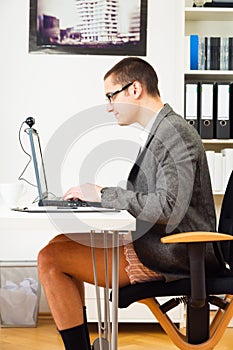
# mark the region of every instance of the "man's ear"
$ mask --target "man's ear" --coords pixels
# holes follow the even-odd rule
[[[139,98],[142,94],[143,89],[141,83],[138,81],[134,81],[134,82],[131,87],[131,91],[132,95],[135,99]]]

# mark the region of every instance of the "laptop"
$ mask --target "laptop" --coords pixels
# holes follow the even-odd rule
[[[42,152],[39,135],[37,130],[28,127],[27,132],[29,139],[31,150],[31,155],[33,162],[36,181],[38,192],[38,206],[41,207],[37,209],[33,208],[33,209],[27,207],[23,208],[14,208],[14,210],[27,211],[37,211],[42,212],[44,207],[50,207],[51,212],[61,212],[63,208],[64,211],[71,210],[77,210],[82,212],[99,211],[101,212],[106,211],[120,211],[115,209],[105,208],[102,207],[101,203],[97,202],[90,202],[79,200],[65,200],[61,197],[56,197],[50,198],[47,181],[45,167],[43,159]]]

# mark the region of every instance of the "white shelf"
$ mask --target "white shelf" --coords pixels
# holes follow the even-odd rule
[[[222,82],[224,81],[229,82],[233,82],[233,71],[231,70],[189,70],[184,73],[185,77],[185,79],[190,80],[195,80],[201,81],[199,80],[208,81],[218,81]]]
[[[185,20],[190,21],[232,21],[233,19],[233,8],[196,8],[186,7],[185,10]]]
[[[202,139],[203,144],[228,144],[232,145],[233,143],[233,139]]]
[[[227,76],[233,76],[233,71],[231,70],[190,70],[183,73],[186,75],[206,75],[204,76],[211,75]]]

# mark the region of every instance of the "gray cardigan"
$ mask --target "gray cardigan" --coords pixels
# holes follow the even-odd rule
[[[159,113],[153,125],[145,147],[138,157],[128,177],[127,190],[120,187],[107,187],[102,190],[102,206],[119,209],[127,209],[136,219],[136,230],[133,234],[133,242],[135,250],[141,262],[148,267],[164,274],[167,280],[181,278],[187,276],[189,272],[189,265],[186,244],[162,244],[160,240],[162,236],[174,233],[192,231],[216,231],[215,211],[209,174],[205,152],[200,137],[194,128],[187,123],[183,118],[175,113],[167,103]],[[214,273],[218,268],[218,264],[211,244],[207,244],[207,254],[206,261],[208,273]]]

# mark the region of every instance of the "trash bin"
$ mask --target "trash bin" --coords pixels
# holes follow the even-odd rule
[[[41,289],[38,277],[36,261],[0,261],[0,327],[36,327],[37,325],[39,306]]]

